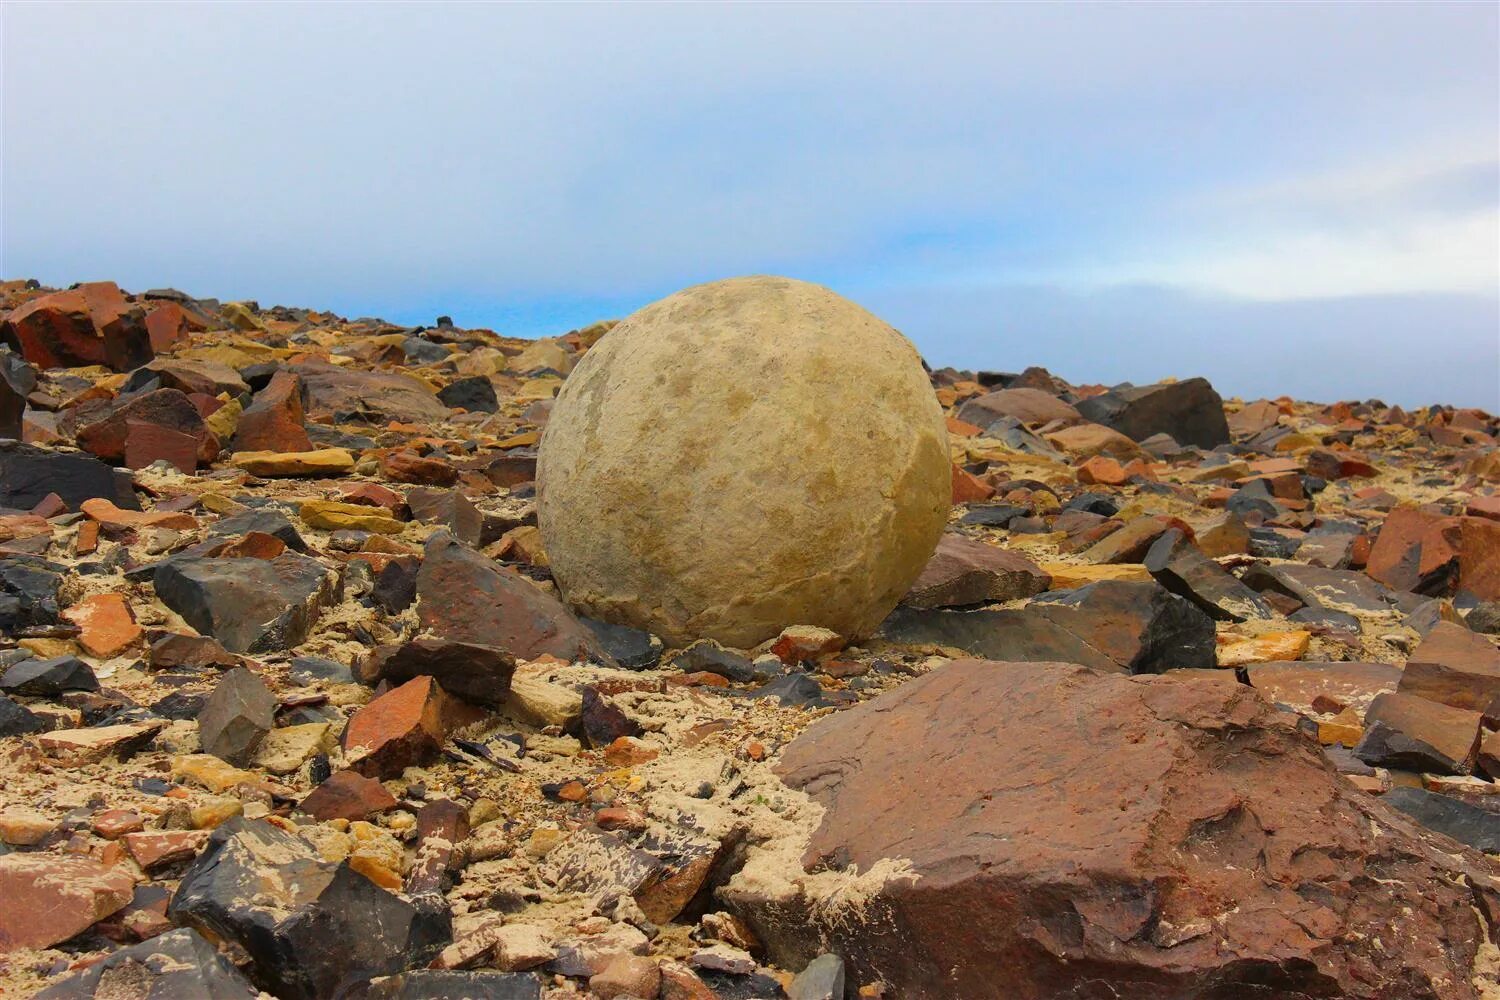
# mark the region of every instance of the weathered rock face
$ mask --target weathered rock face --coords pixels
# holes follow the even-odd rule
[[[122,949],[54,984],[36,995],[35,1000],[108,1000],[112,997],[130,996],[161,1000],[188,1000],[193,997],[214,1000],[256,1000],[259,993],[228,959],[222,956],[208,940],[192,929],[179,929],[158,936],[133,947]]]
[[[793,888],[773,897],[766,882],[735,880],[723,892],[781,965],[797,969],[823,950],[842,955],[858,983],[879,979],[898,996],[983,998],[1475,997],[1474,964],[1485,933],[1479,922],[1497,885],[1490,862],[1440,839],[1346,784],[1289,722],[1247,687],[1195,677],[1126,678],[1052,663],[955,662],[876,700],[818,722],[785,750],[779,770],[790,785],[804,789],[828,809],[802,861],[805,866],[854,864],[863,872],[885,859],[904,861],[911,873],[888,878],[855,906],[813,905]],[[1389,940],[1402,942],[1399,961],[1387,949]]]
[[[139,510],[140,506],[133,490],[131,476],[87,455],[47,450],[13,441],[2,441],[0,445],[0,506],[19,509],[31,508],[54,492],[75,510],[87,499],[104,498],[126,510]]]
[[[847,636],[866,635],[897,602],[926,563],[946,522],[952,492],[944,419],[912,346],[887,324],[824,288],[783,278],[750,276],[696,286],[648,306],[619,324],[582,358],[557,398],[542,439],[538,468],[538,519],[554,574],[569,602],[593,617],[646,629],[675,644],[705,635],[736,646],[754,645],[794,623],[824,626]]]
[[[323,361],[306,361],[290,366],[290,370],[300,378],[303,401],[309,416],[332,416],[343,422],[362,420],[381,423],[391,420],[408,421],[439,421],[447,415],[447,408],[426,384],[413,376],[400,373],[346,369]]]
[[[1156,434],[1165,433],[1180,444],[1211,448],[1230,442],[1229,429],[1220,396],[1204,378],[1192,378],[1181,381],[1144,386],[1119,386],[1106,393],[1080,401],[1077,408],[1084,418],[1117,430],[1136,441],[1142,441]]]
[[[35,298],[10,313],[0,324],[0,342],[8,343],[30,362],[44,369],[79,365],[105,365],[117,371],[128,371],[151,360],[154,354],[143,308],[130,303],[113,282],[94,282]]]
[[[239,653],[269,651],[294,647],[308,636],[322,608],[338,601],[341,590],[340,576],[309,557],[286,552],[270,560],[247,558],[215,559],[187,559],[163,564],[153,577],[157,596],[195,629],[218,640],[228,650]]]

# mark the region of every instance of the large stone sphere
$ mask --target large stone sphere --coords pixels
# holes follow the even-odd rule
[[[788,624],[818,625],[850,638],[868,634],[900,600],[933,552],[951,507],[951,477],[944,418],[915,349],[900,333],[861,307],[816,284],[758,275],[700,284],[648,305],[618,324],[584,355],[557,397],[541,441],[537,472],[538,520],[551,568],[565,598],[584,615],[651,631],[677,646],[704,636],[744,649],[774,636]]]

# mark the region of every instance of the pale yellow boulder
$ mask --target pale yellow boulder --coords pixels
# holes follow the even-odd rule
[[[555,578],[568,601],[589,616],[646,629],[677,645],[706,636],[737,647],[751,647],[793,624],[819,625],[852,639],[869,633],[901,598],[933,552],[950,510],[951,482],[944,417],[914,347],[888,324],[826,288],[785,278],[758,276],[702,284],[651,304],[618,324],[583,356],[559,393],[541,441],[537,477],[539,526]]]

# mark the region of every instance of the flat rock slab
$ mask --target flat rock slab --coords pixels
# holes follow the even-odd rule
[[[339,601],[341,586],[340,575],[312,558],[288,552],[269,560],[249,558],[199,558],[165,562],[155,573],[154,582],[157,596],[198,632],[216,638],[227,650],[237,653],[267,652],[291,648],[306,639],[322,609]]]
[[[44,948],[66,940],[127,905],[131,901],[135,880],[126,868],[105,866],[84,858],[46,854],[13,854],[0,856],[0,944],[0,955],[22,948]]]
[[[1313,703],[1320,698],[1353,708],[1363,714],[1378,695],[1396,690],[1402,679],[1402,668],[1391,664],[1368,662],[1273,661],[1251,664],[1245,667],[1250,684],[1262,693],[1267,701],[1284,704],[1303,713],[1314,712]]]
[[[949,607],[1016,600],[1046,591],[1052,579],[1026,555],[952,533],[941,536],[936,550],[904,598],[902,603],[919,608]]]
[[[785,749],[778,772],[826,808],[800,866],[790,866],[780,890],[776,879],[734,880],[721,893],[783,968],[802,968],[823,950],[842,956],[854,982],[881,981],[902,998],[1204,997],[1284,996],[1473,998],[1470,971],[1486,934],[1473,910],[1496,886],[1494,867],[1481,856],[1430,841],[1411,819],[1348,786],[1288,720],[1248,687],[1177,676],[1123,677],[1058,664],[961,660],[875,700],[819,721]],[[818,895],[807,872],[832,864],[866,873],[846,900]],[[1402,941],[1399,963],[1378,941]]]

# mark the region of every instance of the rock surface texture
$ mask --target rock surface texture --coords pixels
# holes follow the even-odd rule
[[[1481,958],[1473,934],[1499,885],[1487,860],[1424,834],[1415,823],[1349,788],[1283,716],[1245,687],[1194,678],[1123,678],[1062,664],[956,661],[893,694],[813,726],[784,752],[780,768],[788,783],[813,795],[827,810],[801,862],[807,868],[854,865],[863,872],[892,859],[902,867],[852,906],[820,910],[790,891],[781,899],[729,887],[730,897],[774,956],[794,968],[829,950],[841,955],[862,982],[878,977],[902,997],[1432,997],[1471,997],[1473,968]],[[1387,941],[1402,941],[1400,959],[1385,951]]]
[[[751,646],[792,624],[817,624],[851,636],[867,634],[903,595],[931,554],[947,518],[949,471],[942,419],[911,344],[876,317],[822,287],[782,278],[753,276],[696,286],[646,307],[615,327],[579,364],[560,393],[545,430],[538,463],[538,519],[554,573],[570,603],[592,617],[647,629],[673,642],[704,637]]]

